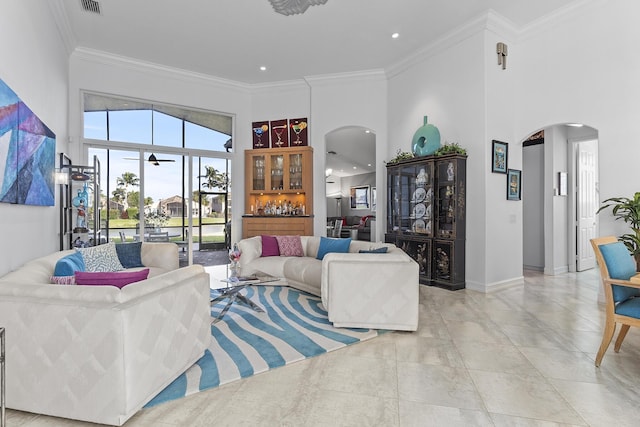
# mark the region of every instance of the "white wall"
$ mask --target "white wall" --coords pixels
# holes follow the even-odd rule
[[[640,14],[640,2],[632,0],[620,0],[614,2],[592,1],[550,22],[544,22],[526,32],[516,48],[520,53],[512,64],[518,75],[516,114],[516,135],[521,139],[533,131],[558,123],[576,122],[586,124],[598,130],[600,171],[600,200],[615,196],[630,196],[639,189],[640,175],[637,160],[640,155],[637,132],[637,119],[640,115],[640,78],[640,57],[637,53],[637,42],[640,38],[640,28],[637,24],[637,18]],[[621,234],[625,227],[620,221],[614,222],[609,213],[600,215],[600,235]]]
[[[56,154],[66,150],[67,138],[68,100],[67,96],[68,56],[65,45],[58,31],[48,6],[44,2],[33,0],[12,0],[3,2],[0,18],[0,58],[0,77],[43,122],[56,134]],[[28,260],[47,254],[59,249],[58,231],[58,207],[41,207],[0,203],[0,235],[2,240],[0,262],[0,276],[18,267]]]

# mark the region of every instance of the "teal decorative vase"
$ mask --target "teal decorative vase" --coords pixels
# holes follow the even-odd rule
[[[438,128],[433,125],[427,123],[428,118],[424,115],[424,125],[417,129],[412,140],[412,151],[415,156],[425,156],[433,154],[440,146],[440,134]]]

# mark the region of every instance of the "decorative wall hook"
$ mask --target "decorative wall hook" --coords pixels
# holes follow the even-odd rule
[[[496,49],[498,57],[498,65],[502,65],[502,70],[506,69],[507,58],[508,52],[508,46],[504,43],[500,42],[498,43],[497,44],[497,49]]]

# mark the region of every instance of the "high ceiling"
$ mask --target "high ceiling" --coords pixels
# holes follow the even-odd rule
[[[249,84],[255,84],[295,80],[310,76],[391,68],[436,42],[441,37],[491,10],[512,22],[514,28],[519,29],[577,0],[331,0],[324,5],[312,6],[303,14],[287,16],[276,13],[267,0],[98,0],[100,14],[85,11],[82,6],[83,0],[55,0],[63,13],[56,16],[67,20],[60,25],[73,47],[91,49]],[[399,32],[399,38],[391,39],[391,33]],[[268,67],[266,71],[259,71],[260,66]]]

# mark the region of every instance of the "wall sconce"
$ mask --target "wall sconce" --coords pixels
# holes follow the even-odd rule
[[[497,49],[496,49],[498,57],[498,65],[502,65],[502,69],[505,70],[506,68],[507,58],[506,58],[508,54],[508,46],[504,43],[500,42],[498,43],[497,44]]]

